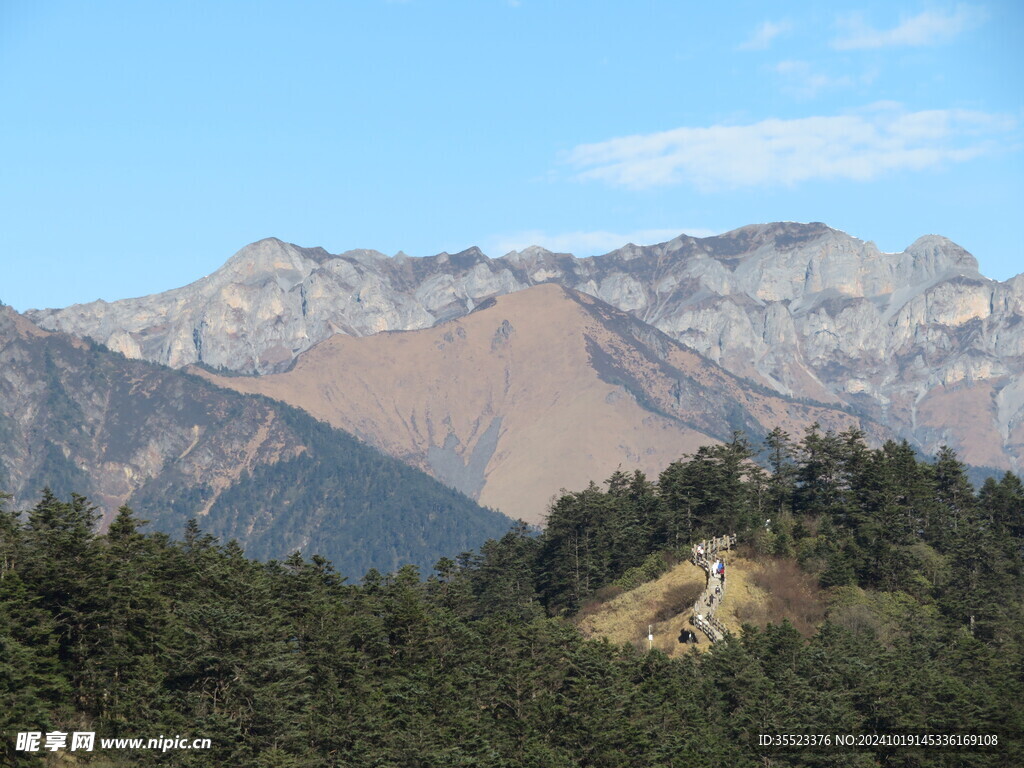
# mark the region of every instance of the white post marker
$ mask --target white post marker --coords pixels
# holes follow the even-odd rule
[[[653,646],[653,626],[649,624],[648,640],[649,638],[649,650],[652,650]]]

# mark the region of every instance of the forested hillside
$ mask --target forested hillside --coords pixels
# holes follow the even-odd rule
[[[358,585],[347,583],[322,559],[259,563],[191,526],[183,542],[139,533],[136,517],[125,508],[104,536],[92,534],[92,511],[86,499],[46,497],[22,518],[8,511],[0,519],[0,689],[4,759],[20,766],[41,764],[40,756],[12,750],[17,731],[94,730],[99,736],[179,734],[212,739],[211,751],[110,751],[95,755],[94,765],[259,766],[780,766],[1018,766],[1024,763],[1024,572],[1024,485],[1012,474],[974,490],[951,451],[922,463],[905,443],[868,449],[858,433],[833,434],[813,429],[795,443],[776,430],[763,451],[768,471],[748,460],[753,451],[741,437],[671,464],[656,480],[616,473],[606,483],[558,498],[542,536],[519,528],[471,553],[439,561],[429,576],[409,566],[387,576],[371,570]],[[581,604],[612,583],[633,584],[658,575],[666,558],[706,532],[735,530],[750,553],[791,556],[835,598],[823,624],[807,639],[788,623],[745,629],[706,652],[677,658],[583,638],[571,619]],[[999,745],[987,747],[778,750],[758,746],[759,734],[995,734]]]
[[[273,407],[281,423],[299,437],[306,450],[291,458],[243,470],[237,481],[211,500],[211,490],[204,486],[189,488],[183,478],[172,470],[146,484],[132,497],[131,505],[151,520],[153,528],[179,536],[184,522],[199,509],[207,510],[202,520],[204,530],[225,540],[236,538],[245,543],[247,555],[261,559],[280,558],[296,550],[329,558],[339,572],[353,579],[370,568],[395,569],[407,563],[426,568],[443,552],[456,552],[509,530],[513,520],[498,512],[484,507],[416,469],[382,454],[349,434],[318,421],[298,409],[259,399]]]
[[[152,522],[153,529],[179,536],[190,517],[201,519],[206,530],[225,539],[237,538],[254,558],[282,557],[296,550],[328,556],[343,574],[360,577],[370,566],[390,570],[411,562],[427,568],[441,555],[473,547],[508,530],[512,521],[354,438],[284,404],[221,389],[197,377],[144,361],[128,360],[93,343],[42,330],[9,308],[0,307],[0,487],[26,506],[36,502],[44,485],[63,496],[75,491],[91,498],[109,525],[120,505],[127,503]]]

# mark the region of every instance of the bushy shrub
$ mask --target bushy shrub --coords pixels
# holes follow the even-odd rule
[[[628,569],[614,584],[627,591],[636,588],[642,584],[657,578],[669,568],[664,552],[654,552],[649,555],[641,565]]]
[[[690,609],[701,594],[704,588],[698,583],[687,583],[674,586],[668,590],[662,599],[654,616],[654,621],[659,622],[668,620]]]
[[[768,619],[775,623],[786,617],[805,636],[811,636],[825,616],[824,597],[813,577],[801,570],[798,564],[790,559],[773,559],[765,562],[753,573],[753,583],[768,593],[768,603],[765,607]],[[737,614],[741,621],[747,620],[751,623],[759,623],[754,615],[745,620]]]
[[[578,614],[578,618],[582,619],[588,616],[596,613],[607,603],[625,591],[622,587],[614,584],[609,584],[599,589],[587,600],[583,604]]]

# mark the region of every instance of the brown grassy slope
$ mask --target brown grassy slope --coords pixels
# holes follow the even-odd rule
[[[986,380],[959,382],[955,384],[934,386],[918,403],[916,415],[919,432],[926,443],[925,449],[934,452],[944,444],[953,447],[962,461],[979,466],[986,466],[1009,470],[1018,470],[1020,465],[1014,462],[1013,457],[1024,457],[1024,421],[1012,426],[1006,435],[1002,434],[998,418],[1000,390],[1007,385],[1008,376]]]
[[[208,376],[217,384],[247,392],[264,394],[293,404],[476,496],[482,503],[531,522],[540,522],[551,498],[562,488],[579,488],[612,472],[619,464],[654,474],[684,453],[711,441],[708,436],[642,408],[625,389],[602,380],[591,366],[585,335],[603,332],[559,286],[547,285],[499,298],[494,306],[435,328],[357,338],[337,335],[304,353],[290,372],[257,378]]]
[[[581,631],[588,637],[605,637],[615,644],[631,643],[646,650],[648,625],[653,625],[654,647],[673,657],[687,652],[688,647],[677,642],[682,628],[694,630],[698,637],[698,649],[706,650],[710,645],[706,637],[694,629],[690,622],[692,599],[681,612],[666,610],[678,604],[677,596],[685,589],[702,591],[706,580],[704,571],[685,561],[654,580],[583,611],[578,620]],[[743,623],[761,627],[787,619],[806,636],[812,634],[823,619],[825,610],[824,594],[814,583],[813,578],[801,572],[795,561],[770,558],[755,560],[726,553],[727,587],[721,607],[715,614],[731,633],[738,634]]]
[[[688,608],[677,614],[666,616],[665,608],[676,601],[677,594],[688,593],[694,596],[688,603],[689,607],[706,585],[706,577],[703,570],[689,562],[682,562],[657,579],[613,598],[579,620],[579,628],[588,637],[607,637],[614,645],[633,644],[644,649],[648,647],[647,635],[649,625],[653,625],[654,646],[671,655],[683,654],[687,647],[678,643],[679,632],[684,628],[693,629],[689,622],[692,611]],[[699,646],[708,646],[707,638],[698,633]]]
[[[730,631],[738,634],[743,623],[761,627],[787,619],[805,636],[812,634],[824,618],[825,598],[814,577],[804,573],[793,559],[761,558],[754,560],[744,557],[728,556],[727,561],[727,588],[721,609],[716,615]]]
[[[728,437],[733,426],[757,432],[779,425],[796,432],[815,421],[840,430],[857,423],[853,417],[832,409],[798,404],[757,390],[640,322],[593,298],[549,283],[497,298],[469,315],[433,328],[356,338],[337,335],[305,352],[289,372],[256,378],[206,376],[219,385],[283,400],[360,437],[384,451],[423,469],[483,503],[530,522],[541,522],[551,499],[563,488],[580,489],[620,467],[627,471],[637,468],[653,477],[684,453]]]

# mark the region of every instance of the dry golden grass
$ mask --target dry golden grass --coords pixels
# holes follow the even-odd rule
[[[824,618],[826,606],[824,596],[813,577],[801,571],[795,561],[787,559],[766,558],[754,561],[744,557],[728,558],[726,597],[717,616],[731,632],[738,633],[743,623],[761,627],[787,619],[805,636],[811,635]]]
[[[721,606],[715,615],[731,633],[738,634],[743,623],[759,623],[754,617],[759,617],[770,600],[765,590],[754,582],[753,572],[757,567],[756,563],[746,558],[733,556],[726,556],[726,590]]]
[[[632,644],[644,649],[648,647],[647,634],[649,625],[653,625],[654,646],[671,656],[683,654],[690,647],[678,643],[679,632],[684,628],[693,629],[689,622],[692,605],[704,588],[706,580],[704,571],[688,562],[677,565],[657,579],[614,597],[601,605],[590,604],[578,619],[581,631],[588,637],[606,637],[615,644]],[[698,632],[698,647],[706,648],[709,642]]]

